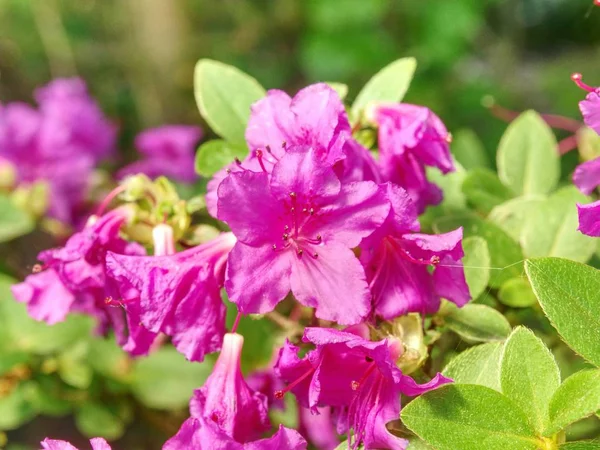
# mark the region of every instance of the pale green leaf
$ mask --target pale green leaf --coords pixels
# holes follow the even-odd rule
[[[245,144],[233,143],[218,139],[205,142],[199,148],[195,157],[195,169],[198,174],[205,177],[210,177],[228,165],[234,162],[236,158],[243,160],[248,153],[248,149]]]
[[[448,327],[466,340],[473,342],[481,342],[502,341],[510,334],[511,330],[510,325],[504,316],[494,309],[488,306],[480,304],[468,304],[460,308],[452,304],[448,303],[444,309],[450,310],[449,314],[445,316],[445,322]]]
[[[529,330],[523,327],[517,327],[512,332],[505,344],[501,364],[501,382],[502,392],[516,403],[526,414],[537,431],[541,433],[549,424],[548,407],[552,396],[560,384],[560,373],[553,356],[544,343]]]
[[[588,369],[576,373],[567,378],[554,394],[551,399],[549,408],[550,424],[544,432],[545,435],[549,436],[563,429],[572,423],[591,415],[600,410],[600,369]]]
[[[344,100],[348,93],[348,85],[338,82],[325,82],[333,89],[334,89],[342,101]]]
[[[0,397],[0,431],[15,429],[35,417],[36,411],[30,400],[33,393],[34,386],[30,383],[25,382],[17,385],[5,395]]]
[[[524,413],[511,401],[500,393],[484,386],[463,384],[452,384],[444,386],[420,396],[403,408],[401,417],[405,425],[421,438],[438,450],[536,450],[540,445]]]
[[[582,127],[576,133],[579,153],[583,159],[583,160],[588,161],[600,157],[600,136],[595,131],[590,128],[586,127]]]
[[[98,437],[102,437],[108,440],[115,440],[122,436],[125,430],[125,425],[122,419],[110,408],[102,403],[94,403],[90,402],[82,404],[80,408],[75,411],[75,422],[80,432],[89,438]]]
[[[498,293],[497,297],[500,302],[508,306],[516,308],[523,308],[531,306],[537,303],[537,299],[534,294],[530,284],[525,278],[520,277],[509,280],[503,284]]]
[[[11,200],[7,196],[0,195],[0,243],[3,242],[8,241],[33,231],[35,224],[28,214],[15,206]]]
[[[466,279],[472,299],[476,299],[484,291],[489,281],[490,275],[489,267],[491,262],[487,244],[484,238],[476,236],[463,239],[463,248],[465,255],[462,260]]]
[[[196,64],[194,78],[194,88],[197,105],[202,116],[213,130],[220,136],[229,141],[239,143],[245,143],[244,136],[246,127],[250,114],[250,106],[266,94],[265,90],[255,79],[232,66],[216,61],[208,59],[202,59]]]
[[[470,171],[465,178],[462,186],[462,190],[466,197],[468,203],[483,214],[487,214],[495,207],[513,198],[515,194],[499,180],[495,172],[487,169],[479,168]]]
[[[352,106],[352,111],[354,115],[358,117],[363,109],[371,103],[384,102],[390,102],[395,103],[401,101],[407,91],[414,74],[417,64],[415,58],[407,57],[395,61],[383,68],[368,81],[357,96]]]
[[[461,129],[454,133],[451,147],[453,155],[456,159],[465,169],[470,170],[481,167],[486,168],[490,167],[490,161],[482,142],[473,130],[467,129]]]
[[[578,231],[578,217],[576,203],[588,203],[591,199],[579,192],[575,186],[569,186],[558,191],[545,201],[540,203],[534,208],[523,229],[521,241],[525,256],[530,257],[552,256],[568,258],[581,262],[587,262],[595,252],[595,238],[587,236]]]
[[[579,354],[597,366],[600,366],[600,272],[596,269],[583,264],[560,258],[540,258],[528,260],[525,264],[525,268],[535,294],[547,317],[568,345]]]
[[[459,215],[449,216],[434,221],[434,230],[437,232],[449,232],[463,225],[464,237],[479,236],[486,240],[491,260],[490,276],[489,285],[495,288],[499,288],[503,283],[512,278],[520,276],[522,272],[523,255],[520,246],[504,231],[493,223],[474,214],[463,214]]]
[[[600,450],[600,440],[589,441],[585,440],[586,441],[581,441],[569,442],[559,445],[559,450]]]
[[[560,177],[560,165],[555,136],[550,128],[535,111],[526,111],[511,123],[504,134],[500,142],[497,154],[497,163],[500,180],[518,195],[526,195],[545,194],[551,192],[556,186]]]
[[[500,362],[503,350],[503,343],[499,342],[491,342],[472,347],[455,356],[446,366],[443,371],[444,375],[454,380],[455,383],[466,384],[475,384],[485,386],[500,391]]]
[[[544,201],[545,197],[541,196],[530,196],[528,197],[519,197],[510,200],[493,208],[489,214],[488,219],[496,224],[512,237],[515,241],[520,242],[522,231],[529,218],[533,213],[537,205]]]

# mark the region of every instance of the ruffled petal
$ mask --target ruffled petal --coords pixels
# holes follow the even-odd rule
[[[292,260],[294,256],[291,252],[274,250],[271,246],[251,247],[238,241],[229,256],[225,286],[230,300],[236,304],[241,312],[245,314],[252,313],[259,313],[263,314],[272,311],[275,307],[290,292],[290,279]]]
[[[594,191],[594,189],[600,185],[600,157],[596,158],[596,159],[583,163],[577,167],[574,173],[573,178],[574,183],[584,194],[589,195]]]
[[[409,376],[402,375],[399,385],[400,391],[404,395],[412,397],[420,395],[435,389],[445,384],[452,383],[453,380],[442,375],[439,372],[435,377],[428,382],[423,384],[418,384]]]
[[[284,427],[280,424],[278,431],[270,438],[258,440],[259,441],[249,442],[244,445],[244,450],[303,450],[307,448],[307,443],[305,440],[297,431]]]
[[[592,129],[597,133],[600,134],[600,94],[599,90],[595,90],[597,91],[591,92],[587,95],[585,100],[581,101],[579,104],[580,109],[584,119],[585,124]]]
[[[600,200],[590,204],[577,204],[579,219],[579,226],[578,230],[587,235],[595,237],[600,237]]]
[[[298,301],[307,306],[316,308],[316,316],[322,319],[334,321],[340,324],[352,325],[361,322],[368,314],[370,310],[370,294],[362,266],[352,251],[345,246],[334,241],[326,245],[317,246],[307,245],[304,251],[304,256],[293,258],[291,277],[291,289]]]
[[[284,152],[282,146],[283,143],[290,144],[295,144],[293,130],[295,117],[290,108],[292,100],[286,93],[280,90],[269,90],[266,97],[251,105],[251,113],[245,135],[247,143],[252,150],[261,149],[265,149],[268,145],[276,157],[281,157]]]

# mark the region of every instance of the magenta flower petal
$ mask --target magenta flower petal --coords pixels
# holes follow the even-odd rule
[[[574,173],[573,178],[574,183],[584,194],[589,195],[593,192],[596,187],[600,185],[600,157],[583,163],[577,167]]]
[[[278,90],[269,90],[266,97],[253,104],[251,108],[251,113],[245,135],[247,143],[252,150],[260,149],[264,150],[268,145],[278,158],[283,153],[282,146],[283,143],[292,143],[294,139],[293,134],[294,123],[296,119],[290,108],[292,100],[285,92]]]
[[[51,325],[64,321],[72,306],[76,299],[74,295],[63,284],[57,274],[52,268],[38,273],[27,276],[24,282],[12,286],[11,290],[16,300],[26,304],[28,313],[32,318],[39,321],[43,321]]]
[[[42,450],[79,450],[69,443],[65,441],[59,440],[54,440],[46,438],[45,440],[41,442]],[[93,450],[111,450],[110,446],[105,439],[101,438],[94,438],[89,441]]]
[[[590,204],[577,204],[579,219],[579,226],[578,230],[587,235],[595,237],[600,237],[600,200]]]
[[[296,431],[280,425],[278,431],[270,438],[258,440],[259,441],[249,442],[244,445],[244,450],[304,450],[307,448],[307,444],[303,437]]]
[[[590,128],[594,130],[596,133],[600,134],[600,89],[596,88],[595,90],[587,94],[586,99],[579,103],[580,110],[583,116],[585,124]]]
[[[225,284],[230,300],[236,303],[241,313],[265,313],[273,310],[276,306],[290,291],[290,278],[292,267],[293,255],[284,251],[274,251],[270,246],[256,247],[251,247],[238,242],[234,247],[230,255],[227,270],[227,279]]]
[[[336,448],[339,444],[339,438],[336,432],[333,420],[332,412],[330,407],[325,407],[317,408],[317,414],[313,414],[310,409],[299,406],[299,432],[310,442],[314,445],[317,450],[331,450]]]
[[[243,336],[233,333],[227,333],[224,337],[222,350],[211,374],[202,388],[196,390],[190,404],[190,410],[193,417],[201,417],[206,421],[212,421],[229,436],[239,442],[245,442],[258,438],[262,433],[270,428],[268,412],[267,398],[262,394],[251,390],[243,378],[240,367],[240,357],[244,341]]]
[[[342,324],[350,325],[360,322],[370,312],[370,294],[363,269],[359,261],[351,250],[345,246],[332,241],[329,245],[319,246],[312,246],[307,250],[318,257],[306,256],[294,259],[291,276],[291,285],[292,291],[299,302],[307,306],[316,308],[316,317]]]

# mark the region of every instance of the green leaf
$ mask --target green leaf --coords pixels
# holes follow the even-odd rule
[[[569,442],[559,445],[559,450],[600,450],[600,440],[595,440],[593,441],[581,441]]]
[[[448,327],[466,340],[478,342],[478,341],[487,342],[504,340],[510,334],[511,330],[510,325],[504,316],[494,309],[488,306],[480,304],[468,304],[459,308],[449,302],[445,307],[451,311],[445,318],[445,322]]]
[[[0,430],[8,430],[15,429],[35,417],[36,413],[35,409],[29,400],[32,393],[32,384],[26,382],[18,385],[6,395],[0,397]]]
[[[201,114],[209,125],[218,135],[231,142],[244,143],[244,136],[246,127],[250,114],[250,106],[255,102],[265,96],[266,92],[262,86],[253,78],[234,67],[220,62],[208,59],[200,59],[196,65],[194,77],[194,86],[196,101]]]
[[[500,362],[503,350],[503,343],[499,342],[491,342],[475,346],[468,349],[459,354],[450,361],[443,370],[443,374],[452,379],[457,383],[464,384],[475,384],[485,386],[491,388],[500,392]]]
[[[173,347],[163,347],[145,358],[135,361],[131,383],[133,395],[146,406],[158,409],[175,409],[185,407],[188,403],[193,391],[204,383],[212,369],[212,363],[208,359],[201,363],[191,363]]]
[[[523,412],[511,401],[500,393],[484,386],[452,384],[444,386],[420,396],[403,408],[401,417],[405,425],[421,438],[438,450],[507,450],[536,450],[539,446],[539,441],[535,438],[534,431]]]
[[[548,407],[552,396],[560,384],[560,375],[558,367],[552,354],[540,339],[525,327],[517,327],[512,332],[505,344],[501,365],[501,382],[502,392],[516,403],[526,414],[537,431],[541,433],[549,424]]]
[[[411,57],[396,60],[382,69],[370,79],[358,94],[352,106],[352,111],[357,118],[363,109],[373,102],[389,102],[393,103],[400,102],[404,96],[412,80],[417,64],[415,58]]]
[[[465,255],[462,260],[466,279],[472,299],[476,299],[484,291],[489,281],[490,275],[489,266],[490,268],[490,256],[486,240],[480,237],[475,236],[463,239],[463,248]]]
[[[467,170],[471,170],[477,168],[490,168],[490,163],[489,158],[482,142],[473,130],[467,129],[462,129],[453,134],[452,152],[457,161]]]
[[[497,206],[488,214],[488,219],[496,224],[512,237],[515,241],[519,242],[521,238],[522,230],[538,204],[544,201],[545,197],[541,196],[532,196],[528,197],[521,197],[515,198]]]
[[[409,439],[409,444],[406,450],[435,450],[435,449],[422,440],[416,437],[414,437]],[[347,450],[347,446],[346,449],[344,450]]]
[[[550,401],[549,410],[550,420],[550,424],[544,432],[544,435],[549,436],[563,429],[572,423],[591,415],[600,410],[600,369],[588,369],[576,373],[567,378],[554,394]]]
[[[523,256],[519,244],[500,228],[494,224],[473,214],[464,214],[460,215],[449,216],[439,219],[434,222],[434,230],[437,232],[447,232],[455,229],[462,225],[464,229],[464,237],[479,236],[486,240],[491,260],[490,276],[489,285],[495,288],[499,288],[503,283],[512,278],[519,277],[522,273],[522,268]]]
[[[526,261],[525,269],[533,289],[545,314],[568,345],[579,354],[597,366],[600,366],[600,314],[600,271],[586,265],[561,258],[540,258]]]
[[[587,236],[578,231],[578,217],[576,203],[589,203],[590,198],[579,192],[575,186],[569,186],[558,191],[545,201],[539,204],[534,208],[523,229],[521,241],[525,256],[530,257],[552,256],[568,258],[581,262],[586,262],[594,254],[596,242],[595,238]]]
[[[578,130],[576,135],[577,139],[579,153],[583,160],[588,161],[600,157],[600,137],[595,131],[587,127],[583,127]]]
[[[132,370],[131,366],[132,362],[126,352],[118,345],[113,336],[109,339],[105,339],[97,338],[90,341],[90,346],[88,354],[88,362],[93,369],[104,377],[122,381],[126,381]]]
[[[550,128],[535,111],[526,111],[511,123],[504,134],[500,142],[497,154],[497,163],[500,180],[518,195],[525,195],[546,194],[552,191],[556,186],[560,177],[560,159],[557,149],[556,139]]]
[[[202,144],[196,153],[195,162],[195,169],[198,174],[205,177],[210,177],[223,168],[234,161],[236,157],[242,160],[247,156],[248,152],[246,145],[237,143],[232,143],[222,140],[212,140]]]
[[[342,101],[344,100],[348,93],[348,85],[338,82],[325,82],[333,89],[334,89]]]
[[[89,349],[89,345],[87,341],[83,340],[76,343],[60,354],[58,358],[58,371],[59,375],[64,382],[74,387],[81,389],[87,389],[90,385],[92,381],[93,373],[92,369],[87,362],[87,358]]]
[[[5,242],[26,234],[34,230],[35,224],[29,215],[14,205],[10,199],[4,195],[0,195],[0,242]]]
[[[533,306],[538,302],[528,281],[523,278],[515,278],[510,280],[509,280],[503,284],[498,293],[497,297],[500,302],[508,306],[516,308],[523,308]]]
[[[494,172],[488,169],[474,169],[468,173],[462,186],[462,190],[466,197],[468,203],[476,209],[484,214],[488,214],[493,208],[509,200],[514,197],[514,193],[502,183]]]
[[[84,403],[80,408],[75,411],[75,420],[77,427],[81,433],[90,438],[97,437],[102,437],[108,440],[116,440],[124,434],[125,429],[125,425],[121,417],[108,406],[101,403],[91,403]]]

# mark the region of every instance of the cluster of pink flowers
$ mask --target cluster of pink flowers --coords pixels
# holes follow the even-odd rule
[[[34,96],[38,104],[38,108],[19,102],[0,105],[0,174],[12,173],[16,185],[26,187],[38,182],[47,183],[49,204],[48,215],[66,224],[77,224],[78,220],[85,211],[85,200],[89,190],[93,170],[102,162],[115,157],[117,133],[117,127],[107,119],[95,101],[91,98],[83,81],[77,78],[67,79],[57,79],[36,91]],[[165,126],[144,131],[136,138],[136,148],[144,155],[144,159],[126,167],[119,172],[120,177],[133,173],[144,173],[150,176],[166,175],[180,182],[193,182],[196,178],[193,167],[194,148],[201,136],[201,128],[188,126]]]
[[[293,99],[282,91],[272,91],[252,107],[246,138],[250,151],[245,161],[235,161],[209,181],[207,203],[210,213],[232,229],[204,244],[178,252],[171,227],[162,223],[153,229],[154,255],[148,255],[142,246],[122,239],[120,228],[134,217],[126,204],[99,217],[91,216],[86,227],[71,237],[64,247],[40,253],[41,268],[12,290],[34,318],[55,324],[73,310],[97,316],[102,329],[112,326],[122,346],[134,356],[150,353],[159,334],[170,336],[175,347],[191,361],[202,361],[207,353],[221,351],[211,376],[190,401],[191,416],[164,446],[166,450],[219,448],[236,449],[305,449],[308,439],[321,449],[332,449],[338,442],[338,435],[347,434],[353,450],[363,443],[366,449],[405,449],[407,441],[391,433],[385,425],[399,418],[401,394],[413,397],[451,381],[439,374],[423,385],[401,372],[398,362],[406,350],[399,338],[392,336],[372,341],[370,330],[407,313],[435,314],[443,297],[461,306],[471,300],[462,265],[462,229],[439,235],[420,234],[418,215],[426,206],[440,202],[442,192],[427,180],[425,166],[435,166],[445,173],[454,169],[449,150],[449,134],[438,117],[425,107],[405,104],[375,107],[370,118],[378,131],[379,160],[353,138],[350,123],[338,94],[324,83],[303,88]],[[314,310],[313,326],[305,328],[301,343],[286,341],[270,368],[245,379],[239,367],[244,338],[234,330],[226,331],[222,287],[241,314],[267,314],[291,294],[298,303]],[[267,439],[260,439],[272,428],[268,410],[282,407],[281,399],[286,392],[294,393],[300,408],[300,433],[283,427]],[[42,445],[49,450],[73,449],[67,442],[46,440]],[[103,440],[93,440],[94,450],[110,448]]]
[[[572,75],[572,79],[579,87],[588,92],[586,98],[578,104],[586,125],[600,135],[600,87],[592,87],[583,82],[581,74],[576,73]],[[600,156],[580,165],[576,170],[573,177],[574,184],[585,194],[589,196],[600,184]],[[580,224],[579,229],[582,233],[592,236],[600,237],[600,200],[590,204],[578,205],[579,219]]]

